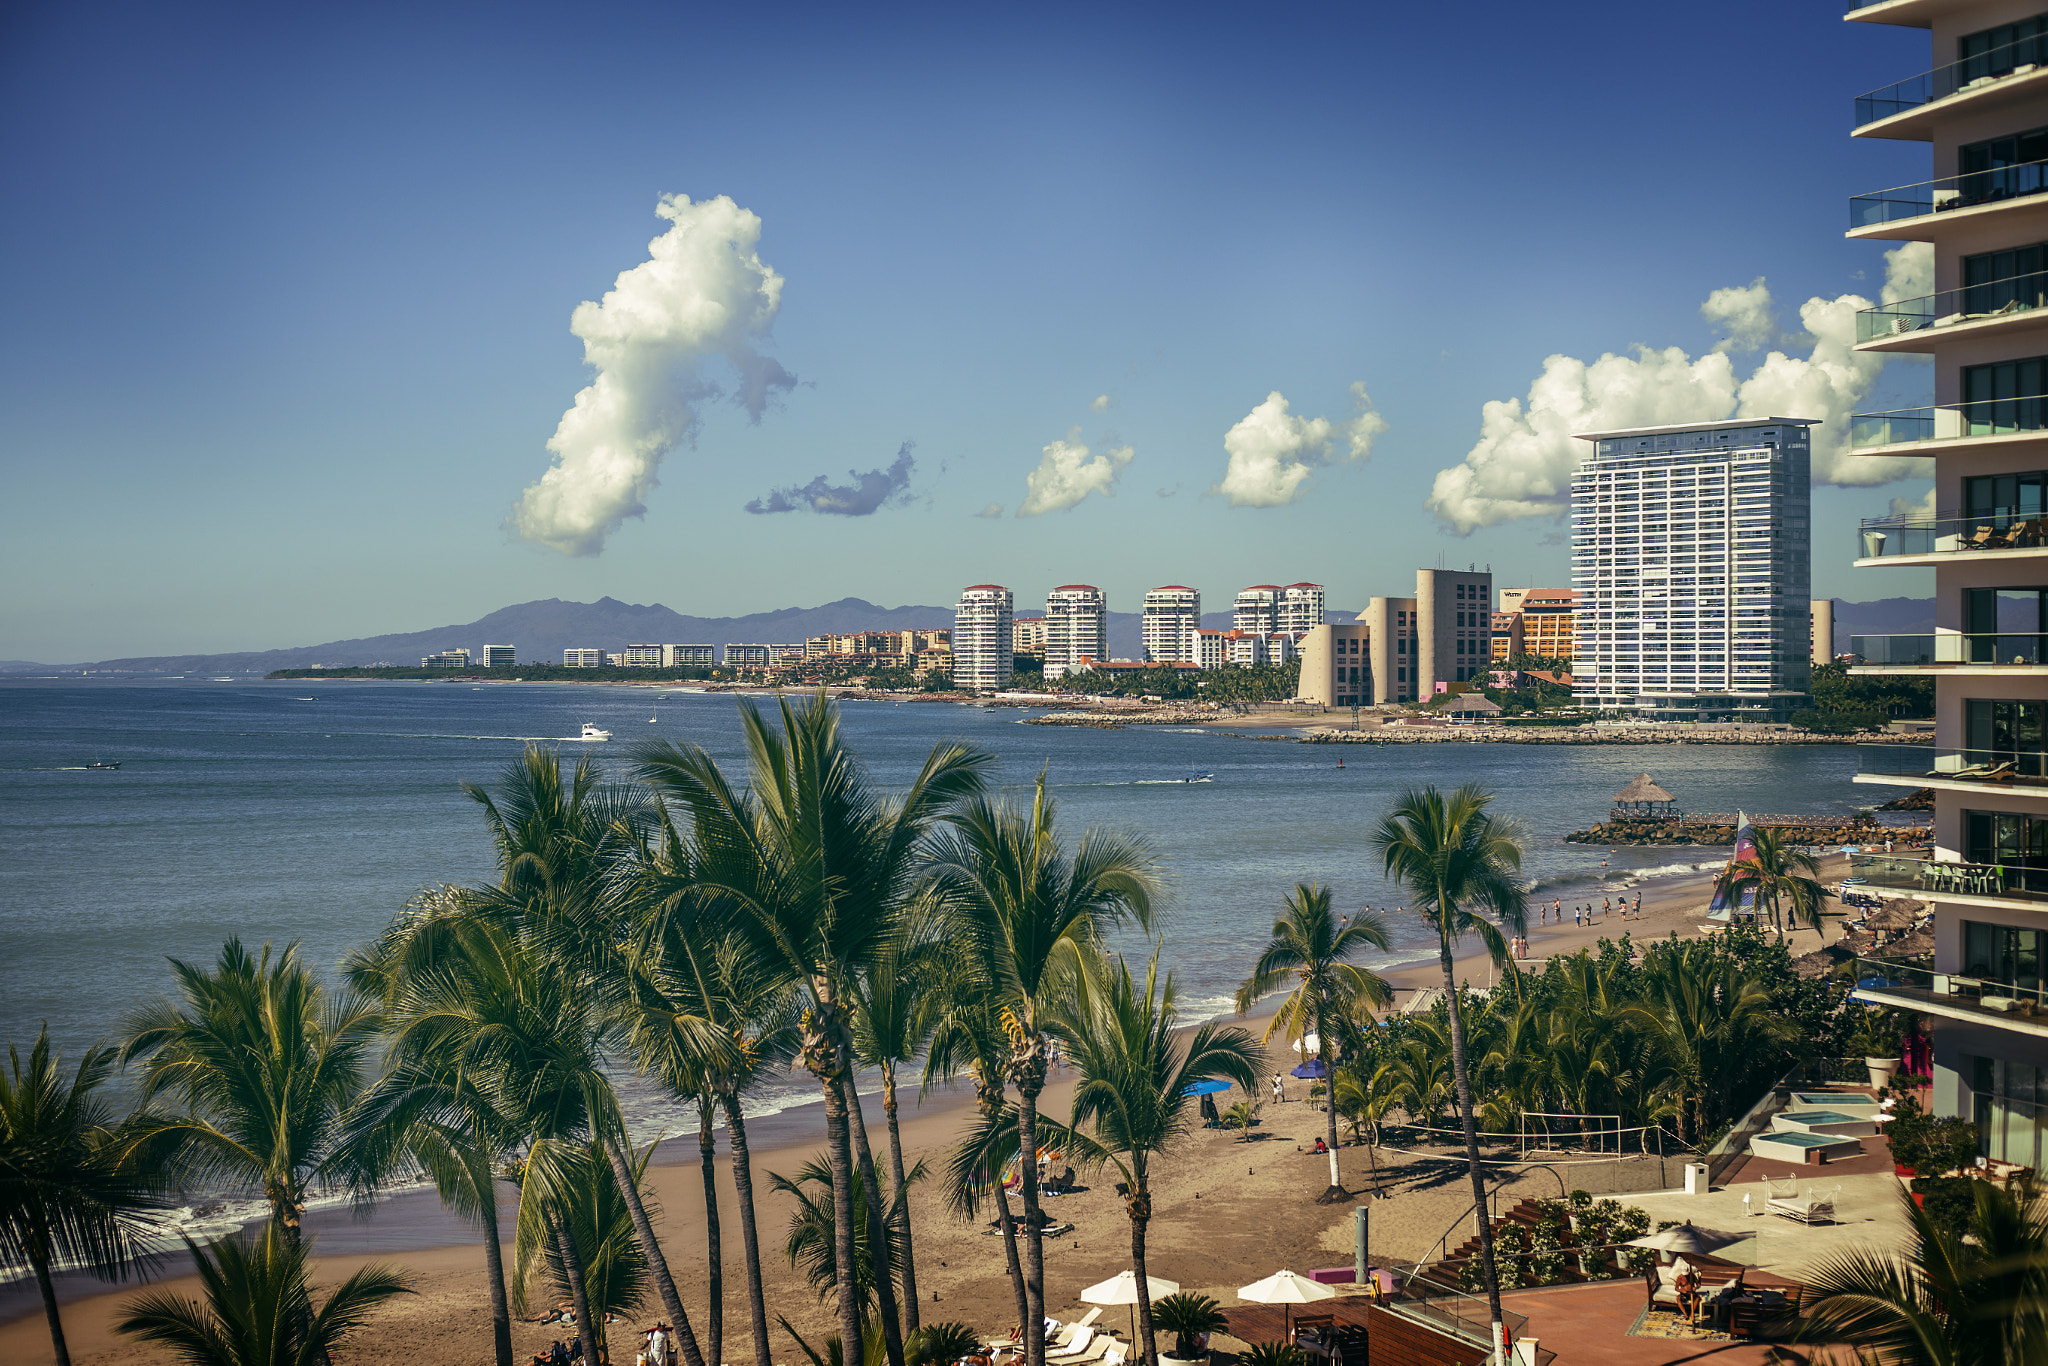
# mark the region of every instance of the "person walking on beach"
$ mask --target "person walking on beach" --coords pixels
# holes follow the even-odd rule
[[[1274,1103],[1284,1103],[1285,1097],[1283,1080],[1281,1074],[1275,1074],[1272,1079],[1271,1088]]]
[[[1583,926],[1584,920],[1584,913],[1583,908],[1575,907],[1574,920],[1575,918],[1575,926]]]

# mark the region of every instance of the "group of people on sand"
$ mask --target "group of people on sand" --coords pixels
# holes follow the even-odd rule
[[[1642,895],[1639,891],[1632,900],[1624,895],[1617,903],[1613,897],[1603,897],[1597,911],[1591,902],[1571,907],[1575,926],[1588,926],[1614,916],[1618,905],[1620,919],[1624,921],[1640,919],[1642,911]],[[1538,902],[1539,926],[1554,923],[1561,926],[1565,909],[1560,898],[1547,903]]]

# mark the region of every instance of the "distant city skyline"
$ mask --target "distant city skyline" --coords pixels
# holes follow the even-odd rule
[[[859,13],[805,6],[765,45],[748,14],[602,2],[576,16],[518,3],[494,12],[487,40],[453,12],[164,10],[135,4],[15,15],[0,51],[4,182],[0,479],[12,517],[1,559],[0,656],[56,662],[255,649],[466,620],[527,599],[623,600],[733,617],[842,595],[942,603],[963,582],[1005,582],[1030,604],[1060,582],[1092,583],[1132,610],[1158,584],[1198,582],[1214,601],[1274,576],[1323,584],[1332,604],[1362,604],[1421,565],[1490,565],[1497,584],[1567,583],[1570,431],[1774,413],[1815,418],[1815,593],[1846,597],[1856,521],[1920,502],[1930,485],[1912,463],[1843,459],[1847,413],[1925,402],[1927,365],[1846,350],[1857,302],[1926,291],[1922,256],[1842,239],[1848,196],[1924,177],[1924,153],[1834,138],[1872,71],[1919,72],[1926,41],[1822,12],[1737,0],[1703,27],[1681,12],[1614,5],[1482,11],[1489,41],[1459,54],[1456,86],[1406,55],[1444,46],[1440,15],[1410,6],[1305,6],[1258,17],[1219,7],[1008,13],[903,6]],[[1638,71],[1653,60],[1661,81],[1713,90],[1712,105],[1649,102],[1621,113],[1601,80],[1529,81],[1528,70]],[[1643,216],[1640,208],[1773,185],[1768,213]],[[1582,130],[1632,176],[1625,202],[1586,195]]]

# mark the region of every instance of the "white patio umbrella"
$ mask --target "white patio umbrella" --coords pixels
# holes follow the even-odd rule
[[[1680,1255],[1687,1253],[1707,1254],[1754,1235],[1750,1233],[1728,1233],[1694,1226],[1687,1222],[1643,1237],[1627,1240],[1626,1245],[1655,1249],[1662,1252]]]
[[[1135,1304],[1139,1302],[1139,1285],[1134,1271],[1127,1269],[1114,1276],[1082,1291],[1079,1297],[1082,1302],[1101,1305],[1126,1304],[1130,1306],[1131,1338],[1134,1343],[1137,1339],[1135,1324]],[[1147,1276],[1145,1300],[1149,1302],[1179,1292],[1179,1283],[1161,1278]]]
[[[1332,1298],[1336,1293],[1331,1287],[1284,1269],[1251,1285],[1240,1288],[1237,1293],[1240,1299],[1258,1303],[1281,1303],[1286,1306]],[[1291,1307],[1285,1311],[1287,1334],[1291,1338]]]

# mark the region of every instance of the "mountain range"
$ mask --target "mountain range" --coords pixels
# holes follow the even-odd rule
[[[614,652],[628,643],[790,643],[809,636],[857,631],[951,626],[953,608],[927,605],[879,606],[854,596],[811,608],[793,607],[738,617],[708,618],[680,614],[660,604],[627,604],[607,596],[594,603],[538,600],[503,608],[473,622],[377,636],[262,651],[121,658],[64,666],[14,660],[0,661],[0,674],[76,670],[151,672],[255,672],[316,666],[413,665],[427,653],[464,646],[478,654],[483,644],[512,644],[523,661],[558,661],[565,648],[594,647]],[[1924,633],[1935,629],[1932,599],[1891,598],[1859,603],[1836,600],[1837,647],[1853,634]],[[1142,613],[1110,612],[1107,619],[1109,654],[1121,658],[1141,658]],[[1204,613],[1205,626],[1228,628],[1229,611]],[[1355,613],[1332,611],[1330,620],[1351,620]]]

